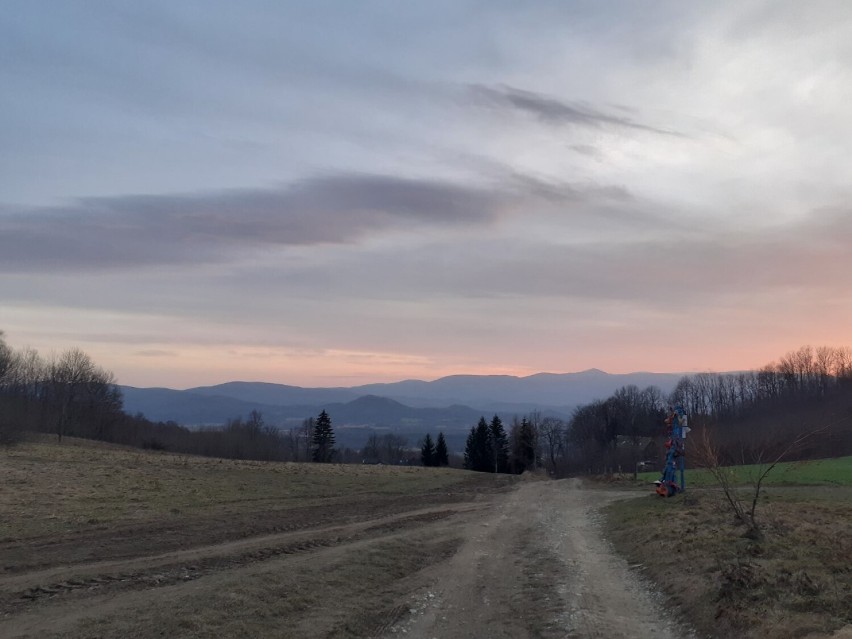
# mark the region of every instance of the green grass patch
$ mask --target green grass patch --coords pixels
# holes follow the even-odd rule
[[[823,485],[852,486],[852,456],[840,458],[779,463],[768,475],[764,481],[766,486]],[[733,484],[749,484],[765,469],[767,465],[744,465],[728,467],[724,469],[731,477]],[[686,487],[709,487],[717,484],[708,471],[701,469],[686,469],[685,474]],[[659,479],[660,472],[647,472],[638,474],[639,480],[649,482]]]

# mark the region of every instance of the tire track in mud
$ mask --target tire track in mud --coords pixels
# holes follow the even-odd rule
[[[321,505],[303,506],[256,512],[222,512],[217,514],[151,521],[135,524],[104,525],[63,534],[0,542],[0,589],[5,578],[63,565],[86,564],[107,560],[120,561],[191,549],[199,546],[221,544],[264,536],[307,531],[322,527],[363,523],[380,518],[397,516],[413,510],[410,497],[363,494],[343,503],[329,502]],[[425,493],[417,497],[417,508],[451,508],[506,489],[477,486],[466,491],[456,490]]]
[[[457,534],[457,530],[445,531],[435,536],[436,530],[428,533],[430,538],[428,542],[423,542],[430,545],[428,562],[419,568],[416,573],[394,583],[392,589],[394,593],[395,602],[402,602],[366,611],[360,620],[360,625],[355,636],[377,638],[385,636],[395,630],[403,620],[416,612],[409,600],[411,592],[416,591],[422,580],[422,571],[448,560],[456,553],[465,540]],[[351,624],[348,632],[339,633],[345,636],[353,636]],[[331,632],[331,636],[339,635]]]
[[[196,580],[217,572],[236,569],[250,564],[263,562],[285,556],[303,554],[369,539],[378,541],[385,536],[425,524],[437,522],[477,508],[465,507],[428,511],[382,519],[379,523],[363,522],[359,524],[316,531],[311,538],[298,538],[280,544],[281,535],[217,546],[197,548],[181,552],[176,555],[211,553],[206,557],[200,556],[188,561],[174,561],[174,554],[146,560],[155,563],[138,570],[121,569],[122,564],[111,565],[111,570],[98,572],[92,576],[79,575],[88,567],[84,565],[69,568],[73,575],[76,568],[76,576],[53,582],[42,583],[0,595],[0,615],[20,613],[41,600],[77,595],[88,596],[107,592],[116,593],[124,591],[157,588]],[[241,550],[245,545],[253,545],[257,547]],[[130,560],[125,565],[143,562]],[[300,537],[304,537],[307,531],[300,531]],[[21,580],[24,576],[16,576],[16,580]]]
[[[189,575],[196,578],[184,580],[178,569],[178,579],[151,584],[126,581],[128,573],[92,578],[92,590],[84,589],[83,580],[68,580],[71,590],[49,586],[33,600],[18,600],[26,607],[0,616],[0,637],[84,639],[93,636],[185,636],[186,627],[174,625],[187,610],[193,610],[193,601],[228,603],[232,592],[272,588],[286,599],[307,597],[331,606],[324,609],[299,609],[299,617],[289,613],[268,618],[265,631],[247,636],[352,636],[364,637],[380,635],[379,629],[389,628],[408,611],[402,602],[421,570],[440,558],[452,555],[462,541],[455,533],[458,518],[467,519],[482,508],[481,504],[372,521],[345,536],[328,535],[328,539],[262,548],[230,557],[205,574]],[[214,636],[229,637],[246,636],[246,631],[230,629]],[[344,575],[327,582],[322,575],[326,573]],[[157,619],[151,611],[162,609],[169,610]],[[361,599],[352,600],[353,590],[361,591]],[[221,619],[227,623],[234,619],[227,616]],[[281,623],[288,631],[281,635]],[[196,565],[199,572],[205,567]]]
[[[17,594],[19,599],[33,601],[43,598],[67,594],[77,590],[91,591],[116,586],[120,588],[155,587],[194,580],[216,571],[229,569],[250,563],[263,561],[284,555],[298,554],[343,543],[348,540],[339,537],[310,541],[298,542],[276,547],[270,547],[240,555],[202,560],[194,564],[181,564],[170,566],[164,566],[157,570],[104,575],[86,579],[72,579],[47,586],[36,586]]]

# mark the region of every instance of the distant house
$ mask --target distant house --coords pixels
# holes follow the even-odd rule
[[[646,460],[657,460],[661,455],[661,447],[658,441],[652,437],[632,437],[620,435],[617,437],[616,444],[619,449],[627,450],[635,447],[636,450],[641,451],[639,457]]]

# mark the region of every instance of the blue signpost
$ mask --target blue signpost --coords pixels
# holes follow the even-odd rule
[[[656,481],[656,491],[660,496],[669,497],[685,490],[685,438],[690,429],[687,425],[687,417],[682,407],[677,406],[666,419],[668,430],[668,438],[666,442],[666,461],[660,480]],[[680,482],[678,484],[678,469]]]

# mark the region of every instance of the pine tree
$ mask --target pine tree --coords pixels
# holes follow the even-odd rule
[[[495,466],[495,457],[490,428],[484,417],[481,417],[476,429],[476,445],[479,452],[479,467],[475,469],[484,472],[494,472]]]
[[[335,438],[330,417],[325,410],[322,410],[317,419],[314,426],[312,458],[313,462],[326,463],[330,463],[336,451],[334,450]]]
[[[474,470],[474,466],[476,462],[477,454],[476,456],[475,435],[476,430],[475,427],[471,427],[471,429],[466,440],[466,444],[464,454],[464,468],[470,470]]]
[[[422,465],[428,467],[437,465],[435,462],[435,448],[430,434],[427,433],[421,448],[421,461]]]
[[[501,419],[495,414],[490,424],[490,434],[495,473],[507,473],[509,469],[508,439],[502,423]]]
[[[535,425],[524,417],[520,423],[514,422],[512,426],[511,440],[512,448],[512,468],[515,473],[520,474],[527,470],[531,470],[535,468],[536,454],[536,434]]]
[[[434,458],[436,466],[449,466],[448,450],[445,438],[443,432],[439,432],[435,448]]]
[[[476,427],[472,428],[467,441],[465,453],[465,467],[471,470],[482,472],[494,472],[495,468],[495,461],[494,452],[491,441],[491,434],[489,426],[484,417],[481,417]]]

